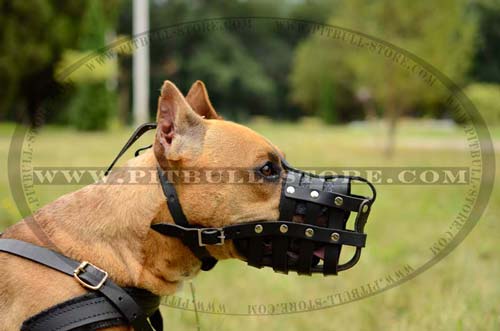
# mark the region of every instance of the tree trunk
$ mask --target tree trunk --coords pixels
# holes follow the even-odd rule
[[[365,116],[365,120],[366,120],[370,122],[375,122],[375,121],[377,118],[376,109],[373,100],[369,100],[364,104]]]
[[[130,110],[130,77],[128,71],[120,68],[121,73],[118,88],[118,117],[119,123],[123,126],[128,126],[128,121]]]
[[[400,113],[400,108],[399,110],[398,104],[393,96],[389,96],[388,102],[386,106],[385,117],[388,128],[387,136],[387,140],[385,150],[385,154],[386,158],[392,158],[394,154],[395,150],[396,142],[396,131]]]
[[[394,110],[389,112],[393,113],[387,118],[388,131],[387,134],[387,140],[385,150],[385,154],[386,158],[392,158],[394,154],[395,150],[396,140],[396,131],[398,119],[397,112]]]

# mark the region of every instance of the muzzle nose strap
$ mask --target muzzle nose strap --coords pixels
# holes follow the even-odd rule
[[[338,271],[338,266],[342,245],[330,245],[325,248],[325,256],[323,270],[324,275],[337,275]],[[335,229],[345,229],[346,225],[346,221],[350,213],[341,209],[333,208],[329,210],[328,219],[328,227]],[[350,194],[350,186],[349,182],[343,179],[339,178],[333,181],[337,187],[338,193],[346,195]]]
[[[289,258],[287,253],[290,242],[290,238],[283,236],[273,238],[272,247],[273,270],[277,272],[288,273],[288,260]],[[281,199],[279,209],[280,214],[279,221],[291,221],[294,215],[296,208],[296,200],[292,199]],[[282,190],[295,190],[295,187],[298,187],[302,178],[302,174],[289,172],[285,181],[284,182]],[[289,227],[285,226],[281,230],[282,233],[286,233]]]
[[[300,252],[298,264],[297,268],[297,272],[300,274],[310,275],[313,262],[314,254],[314,242],[310,240],[301,240],[300,245]],[[317,225],[317,221],[321,211],[322,206],[316,203],[310,202],[306,202],[305,224]],[[322,192],[324,184],[324,180],[320,178],[304,176],[302,181],[308,180],[311,191],[311,195],[314,196],[314,192]],[[314,236],[314,232],[310,232],[305,235],[309,235],[310,234],[311,238]]]

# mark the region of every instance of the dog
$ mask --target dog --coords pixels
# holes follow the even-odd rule
[[[17,239],[45,247],[50,247],[75,260],[88,261],[109,273],[109,278],[122,287],[137,287],[162,296],[176,293],[184,280],[195,277],[199,273],[201,263],[185,245],[175,238],[164,236],[151,229],[151,225],[160,222],[172,223],[172,217],[166,205],[165,198],[160,185],[103,185],[93,184],[63,196],[6,230],[2,238]],[[284,157],[281,151],[262,136],[244,126],[221,119],[211,103],[204,82],[196,81],[185,97],[171,81],[165,81],[161,89],[157,112],[157,126],[153,148],[130,160],[119,170],[110,175],[116,180],[129,168],[154,168],[158,165],[163,169],[222,168],[235,168],[254,169],[258,176],[268,176],[270,162],[273,169],[280,170],[279,160]],[[281,179],[264,185],[212,183],[192,185],[188,183],[176,183],[176,189],[184,212],[189,219],[204,227],[217,227],[258,220],[278,220],[282,186]],[[0,330],[19,330],[24,320],[43,310],[87,292],[75,279],[36,263],[5,253],[0,254]],[[209,253],[218,259],[240,258],[234,245],[208,246]],[[105,330],[132,330],[132,327],[113,327]]]

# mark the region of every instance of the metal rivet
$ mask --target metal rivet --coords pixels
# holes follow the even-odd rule
[[[306,238],[307,237],[313,237],[314,233],[314,230],[311,228],[307,228],[305,231]]]
[[[280,232],[283,233],[287,233],[288,231],[288,226],[286,224],[282,224],[280,227]]]
[[[333,232],[331,235],[331,240],[335,242],[337,242],[340,238],[340,234],[336,232]]]
[[[334,202],[336,206],[342,206],[343,204],[343,198],[338,196],[336,198],[335,196]]]
[[[313,198],[318,198],[319,196],[319,192],[315,190],[314,190],[310,192],[310,196]]]
[[[362,212],[365,213],[369,210],[369,206],[365,204],[362,208]]]
[[[294,194],[295,192],[295,188],[292,186],[288,186],[286,190],[286,192],[290,194]]]
[[[255,233],[262,233],[263,229],[263,226],[259,224],[257,224],[254,229]]]

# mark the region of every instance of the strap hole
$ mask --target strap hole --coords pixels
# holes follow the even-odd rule
[[[119,296],[121,297],[118,297],[118,300],[121,301],[123,300],[123,297]]]

